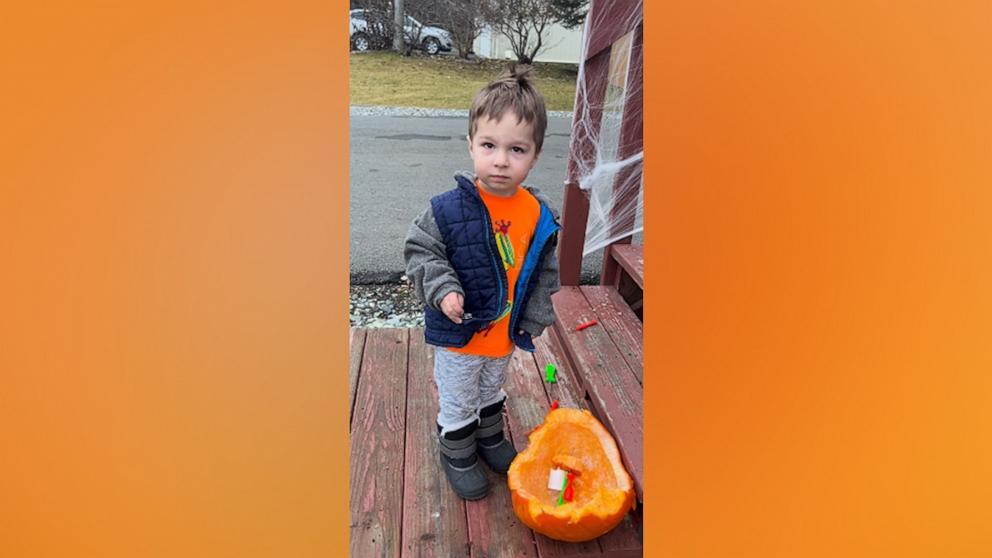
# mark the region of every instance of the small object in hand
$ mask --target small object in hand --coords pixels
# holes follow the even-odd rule
[[[546,374],[545,381],[548,383],[556,383],[556,378],[555,374],[556,372],[556,368],[553,363],[546,364]]]
[[[558,400],[553,400],[551,405],[551,409],[552,411],[558,409],[559,405]]]
[[[473,319],[473,317],[471,313],[466,313],[468,312],[464,313],[461,315],[462,320],[469,320]]]
[[[575,331],[580,331],[587,328],[597,324],[597,320],[591,320],[591,321],[578,325],[575,329]]]
[[[555,468],[550,471],[549,478],[547,486],[549,490],[560,490],[560,489],[565,481],[566,470]]]

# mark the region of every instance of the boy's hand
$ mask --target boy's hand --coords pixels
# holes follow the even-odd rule
[[[461,324],[464,313],[463,308],[463,296],[456,292],[452,292],[445,295],[440,304],[441,311],[453,322],[457,324]]]

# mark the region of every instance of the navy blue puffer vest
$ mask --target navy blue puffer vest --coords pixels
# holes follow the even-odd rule
[[[464,311],[472,316],[459,325],[451,321],[442,313],[427,306],[425,312],[425,339],[428,344],[451,347],[464,347],[474,335],[500,316],[507,304],[508,297],[507,280],[487,210],[473,182],[464,176],[457,176],[457,187],[431,199],[432,212],[445,244],[448,259],[456,273],[465,293]],[[510,332],[514,343],[525,350],[533,351],[534,347],[529,334],[516,334],[516,324],[532,290],[543,247],[558,228],[549,209],[541,203],[541,216],[515,288],[517,301],[511,314]]]

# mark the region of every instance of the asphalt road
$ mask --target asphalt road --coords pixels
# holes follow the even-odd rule
[[[352,115],[350,123],[350,267],[352,284],[395,282],[404,274],[403,241],[412,220],[426,207],[431,197],[454,186],[454,174],[459,171],[469,171],[473,168],[466,148],[467,118],[461,117],[362,116]],[[569,118],[551,117],[542,153],[527,182],[548,194],[557,209],[561,210],[571,122]],[[598,273],[602,255],[593,254],[584,259],[583,274],[587,279]]]

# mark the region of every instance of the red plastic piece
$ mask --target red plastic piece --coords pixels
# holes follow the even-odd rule
[[[591,321],[578,325],[575,329],[576,331],[580,331],[587,328],[597,324],[599,322],[596,320],[591,320]]]
[[[566,485],[563,496],[564,501],[571,502],[573,499],[573,489],[574,477],[572,473],[568,473],[566,481]]]
[[[558,400],[553,400],[551,406],[551,410],[553,410],[557,409],[559,405]]]

